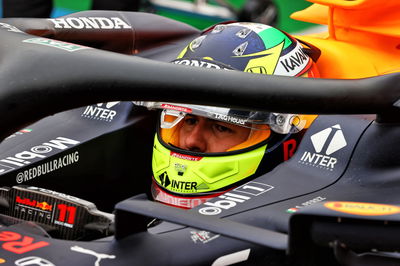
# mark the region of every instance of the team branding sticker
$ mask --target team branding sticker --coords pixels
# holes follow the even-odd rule
[[[310,206],[316,203],[326,200],[326,198],[324,197],[319,196],[317,197],[312,199],[295,206],[295,207],[290,208],[285,211],[288,213],[294,213],[298,211],[300,209],[305,207]]]
[[[81,116],[88,119],[97,120],[101,121],[112,122],[113,120],[116,116],[118,114],[117,111],[113,110],[113,107],[119,104],[120,102],[118,101],[114,101],[116,102],[100,103],[96,105],[91,105],[87,106]]]
[[[15,232],[9,231],[3,231],[1,232],[0,233],[0,242],[4,242],[1,244],[1,248],[10,252],[12,252],[16,254],[22,254],[48,246],[51,244],[45,241],[36,241],[33,237],[25,236]]]
[[[200,161],[203,157],[188,155],[178,153],[170,151],[170,156],[185,160],[192,161]]]
[[[71,139],[64,137],[57,137],[57,138],[33,147],[28,150],[21,151],[12,156],[9,156],[3,159],[0,159],[0,163],[11,167],[22,167],[35,162],[42,159],[47,158],[48,154],[52,154],[54,150],[62,151],[68,148],[76,145],[80,143],[79,141]]]
[[[233,70],[230,67],[219,62],[202,59],[203,60],[191,59],[179,59],[172,61],[173,64],[184,65],[188,66],[201,67],[211,69],[216,69]]]
[[[164,187],[170,190],[178,192],[196,192],[198,188],[197,189],[198,185],[197,182],[190,182],[171,179],[170,179],[166,171],[160,175],[159,176],[159,183]]]
[[[64,50],[69,52],[73,52],[84,49],[92,49],[89,47],[83,46],[66,42],[60,41],[44,38],[31,38],[29,39],[24,40],[21,42],[28,43],[38,44],[41,45],[48,46]]]
[[[336,157],[330,156],[334,153],[338,151],[347,146],[347,143],[340,125],[338,124],[311,135],[311,141],[316,152],[305,151],[301,157],[299,163],[312,166],[331,171],[333,170],[338,161]]]
[[[202,204],[206,207],[199,208],[198,212],[203,215],[217,215],[221,213],[225,210],[231,209],[237,205],[244,203],[250,200],[254,197],[256,197],[273,189],[274,187],[267,184],[251,181],[231,191],[212,199]]]
[[[130,25],[120,18],[118,17],[109,17],[111,18],[103,17],[71,17],[67,18],[63,18],[47,19],[53,23],[55,28],[70,29],[101,29],[105,30],[120,29],[133,29]]]
[[[16,182],[19,184],[26,182],[30,180],[47,174],[62,168],[78,162],[79,160],[79,151],[74,152],[63,156],[50,161],[45,162],[39,165],[29,169],[19,172],[16,177]],[[2,168],[0,164],[0,172]]]
[[[373,216],[390,215],[400,213],[400,207],[392,205],[380,204],[371,203],[351,202],[328,202],[323,205],[329,209],[340,212],[364,216]]]
[[[221,235],[215,235],[210,232],[206,231],[190,231],[191,235],[191,239],[195,244],[200,243],[201,243],[205,244],[219,237]]]
[[[95,252],[95,251],[78,246],[74,246],[70,248],[72,252],[73,251],[80,253],[94,256],[96,259],[95,265],[100,265],[100,261],[104,259],[114,259],[117,257],[114,255],[107,254],[101,253]]]
[[[186,107],[173,105],[169,104],[161,104],[161,108],[166,109],[167,109],[183,112],[188,113],[192,113],[192,109]]]
[[[279,59],[279,63],[276,68],[276,70],[274,74],[278,75],[293,76],[297,76],[304,73],[304,72],[309,66],[311,62],[311,60],[307,54],[303,51],[301,44],[298,43],[295,49],[291,52],[287,54],[280,57]]]
[[[15,137],[19,135],[25,135],[23,134],[32,132],[32,129],[28,128],[23,128],[25,129],[22,129],[7,137],[6,139],[14,138]]]
[[[22,33],[24,32],[20,30],[14,26],[6,23],[0,23],[0,28],[3,28],[10,32],[13,32]]]

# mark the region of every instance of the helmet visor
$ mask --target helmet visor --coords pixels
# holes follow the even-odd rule
[[[306,123],[299,115],[256,111],[250,111],[236,110],[229,108],[199,105],[161,102],[133,102],[137,105],[144,106],[150,109],[163,109],[160,124],[161,128],[172,128],[178,124],[187,114],[203,117],[244,127],[257,130],[260,130],[260,125],[267,125],[275,132],[281,134],[296,133],[302,130]]]

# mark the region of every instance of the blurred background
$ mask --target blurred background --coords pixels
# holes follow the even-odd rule
[[[155,13],[187,23],[199,29],[203,29],[222,21],[232,20],[239,21],[250,21],[259,22],[277,27],[285,31],[292,33],[299,33],[311,29],[316,25],[312,24],[293,20],[289,17],[293,12],[304,9],[313,3],[303,0],[1,0],[0,13],[2,17],[57,17],[80,11],[92,9],[135,11],[141,11]]]

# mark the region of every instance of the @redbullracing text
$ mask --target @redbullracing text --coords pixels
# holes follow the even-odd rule
[[[59,169],[75,163],[79,161],[79,153],[77,150],[76,152],[68,154],[64,156],[44,163],[35,167],[29,169],[22,172],[19,172],[16,177],[16,182],[20,184],[21,183],[25,182],[32,179],[49,173]]]

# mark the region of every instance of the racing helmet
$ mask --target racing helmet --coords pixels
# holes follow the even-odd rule
[[[151,192],[154,200],[173,206],[190,209],[273,169],[277,165],[291,156],[304,133],[316,116],[265,112],[254,110],[238,110],[220,107],[164,102],[136,102],[136,104],[152,109],[160,109],[161,113],[157,132],[154,139],[152,163],[153,178]],[[293,37],[275,28],[263,24],[251,23],[233,23],[229,24],[220,24],[204,31],[202,35],[189,43],[172,63],[191,66],[240,71],[270,75],[277,75],[311,77],[318,77],[318,71],[310,54],[312,49],[303,45]],[[198,137],[194,133],[200,126],[203,134]],[[190,144],[188,140],[199,143]]]

